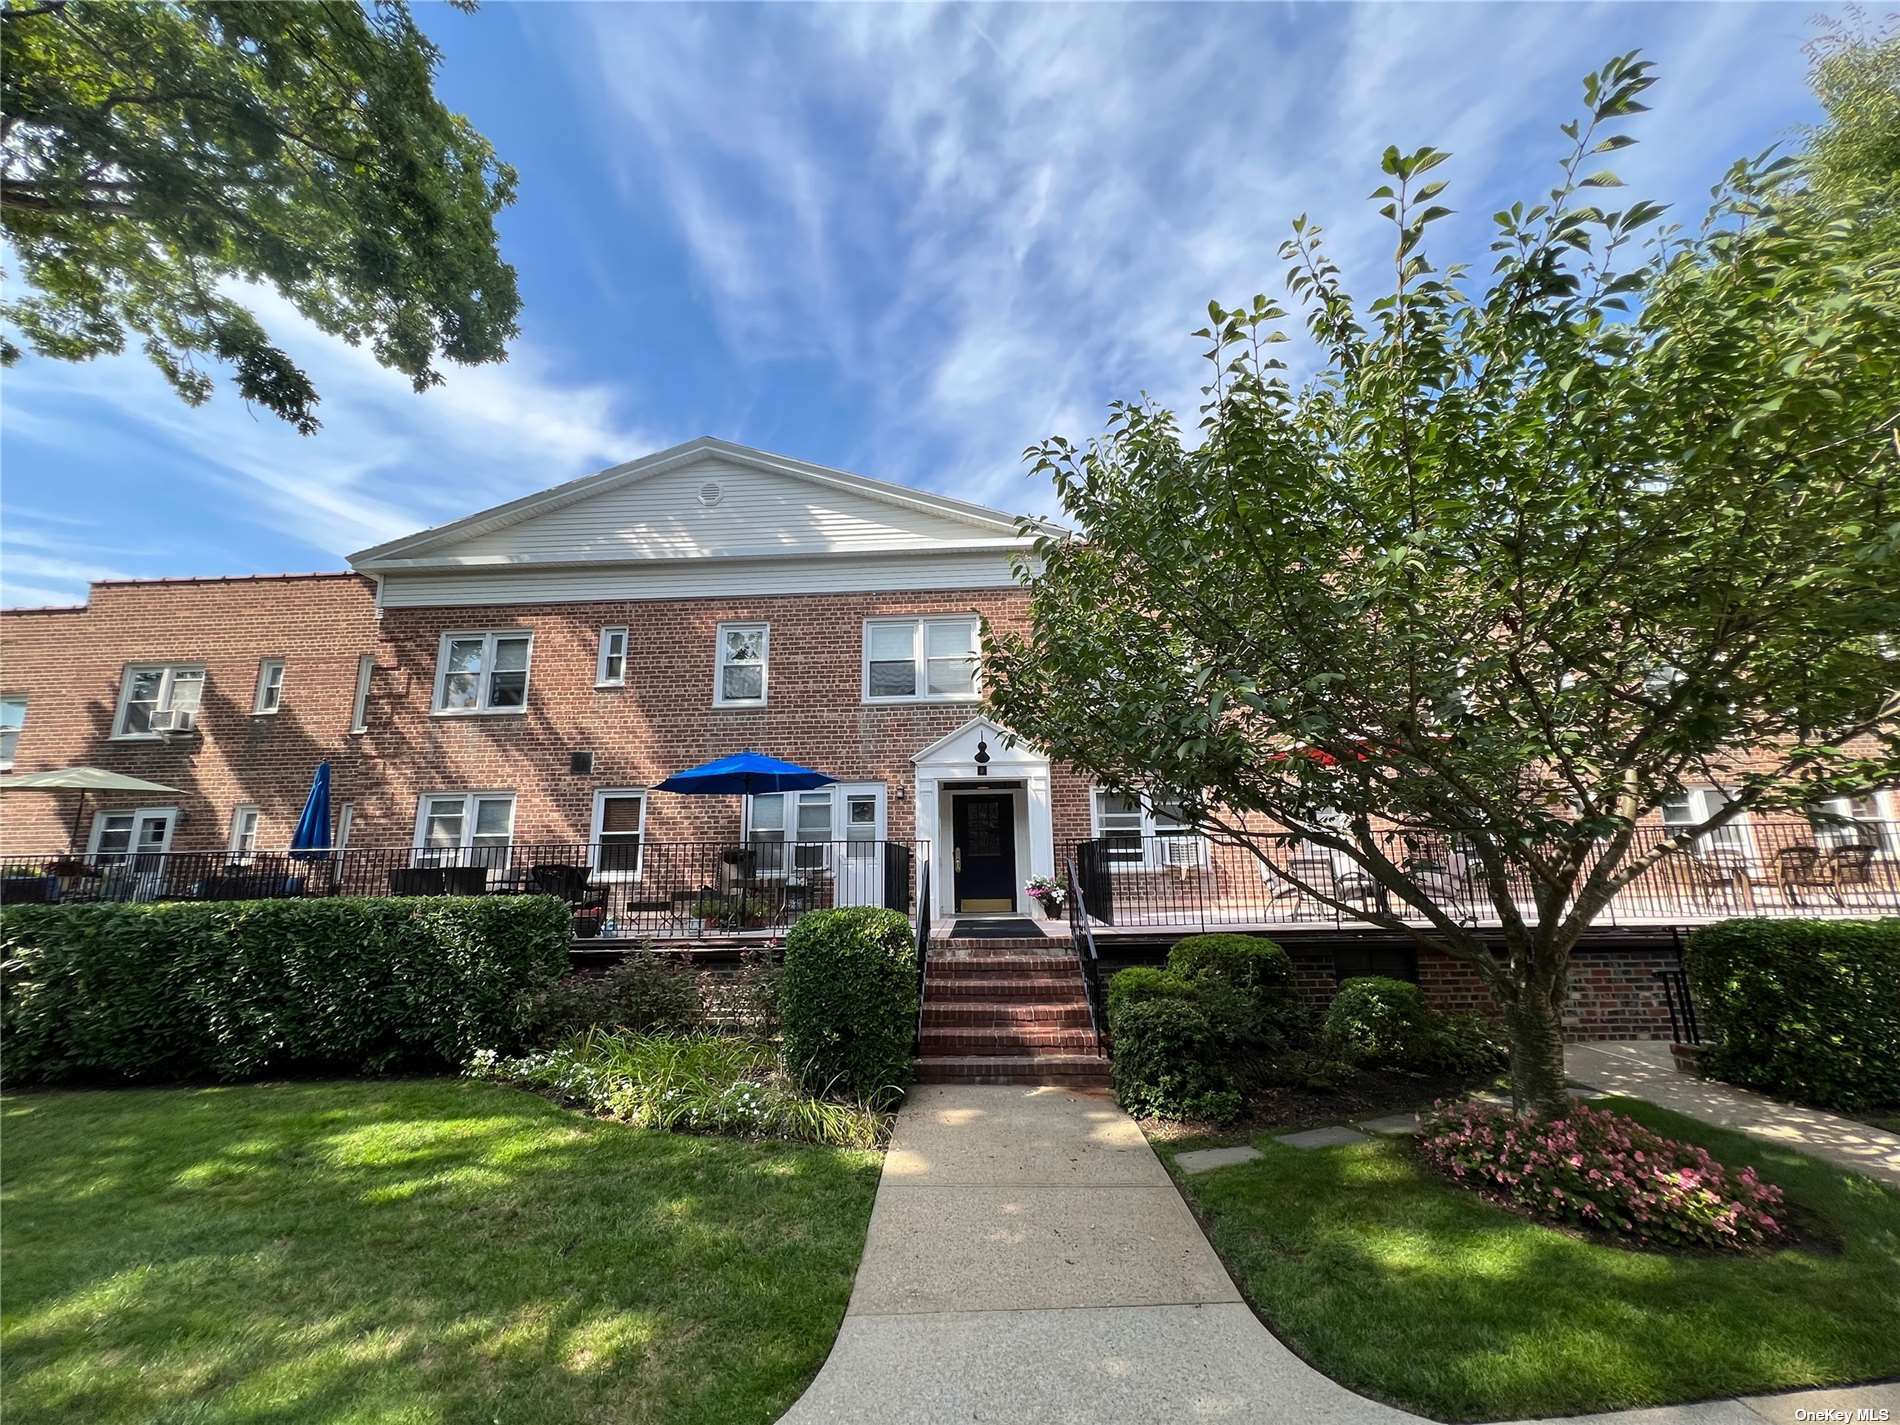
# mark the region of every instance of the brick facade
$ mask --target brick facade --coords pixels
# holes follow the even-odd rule
[[[237,804],[260,807],[259,846],[286,844],[319,760],[332,761],[334,805],[353,804],[352,846],[408,846],[414,835],[419,796],[432,791],[515,792],[515,840],[548,843],[589,841],[597,789],[647,787],[674,771],[747,748],[826,770],[843,781],[883,783],[890,839],[916,838],[912,755],[967,722],[979,709],[967,702],[867,705],[861,695],[862,621],[874,617],[976,613],[1000,629],[1021,629],[1027,620],[1027,594],[1016,587],[903,594],[842,594],[376,611],[372,582],[348,575],[98,584],[85,609],[8,612],[0,624],[0,690],[28,699],[14,770],[94,765],[181,789],[179,797],[89,797],[88,809],[176,803],[181,809],[174,850],[222,848]],[[449,631],[528,629],[534,637],[524,712],[439,717],[432,710],[440,637]],[[208,671],[197,736],[164,741],[114,739],[111,732],[127,663],[201,662]],[[724,622],[767,622],[771,629],[768,704],[758,709],[714,706],[716,628]],[[647,802],[647,836],[659,840],[731,840],[741,833],[739,799],[656,795]],[[0,802],[0,839],[20,853],[61,848],[69,836],[74,794],[13,795]],[[1050,778],[1055,845],[1063,848],[1091,834],[1087,784],[1059,767]],[[599,631],[613,625],[630,629],[625,686],[595,687]],[[285,659],[282,710],[252,714],[259,660]],[[350,732],[359,655],[375,659],[363,733]],[[592,753],[591,773],[569,772],[572,752]]]

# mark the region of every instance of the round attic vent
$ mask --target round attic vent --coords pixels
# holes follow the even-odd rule
[[[701,486],[698,493],[699,502],[705,507],[710,508],[718,505],[723,497],[723,490],[720,484],[716,482],[708,481]]]

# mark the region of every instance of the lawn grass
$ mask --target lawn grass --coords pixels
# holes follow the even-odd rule
[[[1700,1143],[1726,1164],[1752,1163],[1841,1244],[1838,1253],[1785,1250],[1757,1256],[1667,1255],[1626,1250],[1537,1225],[1446,1183],[1416,1163],[1408,1138],[1306,1152],[1258,1137],[1262,1160],[1179,1179],[1244,1294],[1279,1336],[1319,1369],[1351,1388],[1446,1419],[1495,1419],[1646,1406],[1900,1375],[1900,1196],[1864,1177],[1631,1100],[1604,1103],[1672,1137]],[[1170,1163],[1179,1146],[1156,1145]]]
[[[456,1422],[766,1422],[777,1417],[821,1365],[841,1320],[865,1234],[879,1165],[873,1152],[645,1132],[576,1115],[522,1091],[453,1079],[20,1094],[0,1101],[4,1151],[0,1363],[8,1424],[250,1421],[452,1425]]]

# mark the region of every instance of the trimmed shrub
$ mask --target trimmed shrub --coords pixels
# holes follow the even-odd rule
[[[636,952],[603,972],[569,975],[530,998],[524,1009],[524,1031],[533,1042],[549,1044],[592,1029],[636,1032],[657,1029],[683,1030],[698,1027],[705,1018],[704,998],[697,974],[652,952]]]
[[[1265,1009],[1292,990],[1293,969],[1291,959],[1278,944],[1262,937],[1230,933],[1212,933],[1183,937],[1168,951],[1168,970],[1188,980],[1218,980],[1252,996]]]
[[[1784,1202],[1779,1188],[1759,1181],[1751,1168],[1733,1174],[1701,1148],[1664,1137],[1626,1117],[1577,1103],[1563,1119],[1521,1120],[1505,1108],[1474,1102],[1437,1105],[1422,1125],[1417,1144],[1424,1159],[1452,1179],[1549,1221],[1610,1231],[1652,1244],[1729,1249],[1772,1245],[1785,1234]]]
[[[1776,920],[1749,918],[1724,921],[1693,932],[1685,956],[1701,1028],[1712,1041],[1702,1060],[1706,1072],[1730,1082],[1819,1106],[1849,1110],[1900,1103],[1900,919],[1865,921]]]
[[[1191,1000],[1196,998],[1196,986],[1172,972],[1149,966],[1134,966],[1117,971],[1109,981],[1107,993],[1107,1015],[1111,1036],[1118,1035],[1117,1024],[1122,1013],[1128,1006],[1157,999]]]
[[[1437,1024],[1417,984],[1377,976],[1348,979],[1340,987],[1325,1016],[1322,1040],[1328,1053],[1360,1067],[1419,1071],[1431,1066]]]
[[[909,1079],[918,1008],[915,956],[908,919],[896,911],[867,906],[817,911],[799,919],[788,935],[780,988],[780,1006],[786,1064],[809,1089],[818,1093],[835,1093],[877,1102],[900,1090]]]
[[[1112,1069],[1115,1092],[1123,1108],[1134,1115],[1224,1123],[1237,1116],[1242,1102],[1229,1071],[1230,1046],[1220,1038],[1202,1007],[1193,1001],[1169,996],[1124,1002],[1115,1024],[1115,1050]]]
[[[521,1043],[523,996],[542,990],[566,968],[570,911],[554,897],[340,898],[149,904],[19,905],[0,911],[5,993],[0,998],[0,1062],[9,1080],[240,1078],[282,1072],[380,1072],[457,1069],[479,1048],[513,1049]]]
[[[1448,1015],[1433,1014],[1432,1032],[1428,1043],[1426,1067],[1435,1072],[1466,1078],[1495,1075],[1509,1066],[1509,1048],[1498,1023],[1480,1014],[1466,1012]]]

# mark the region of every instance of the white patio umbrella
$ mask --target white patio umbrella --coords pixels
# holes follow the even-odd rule
[[[86,796],[89,792],[125,791],[180,795],[180,790],[124,774],[92,767],[75,767],[0,777],[0,792],[31,790],[51,791],[75,790],[79,792],[68,853],[76,851]]]

